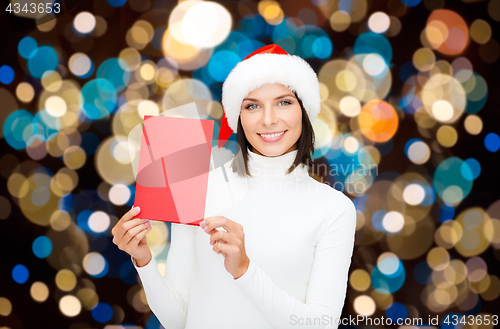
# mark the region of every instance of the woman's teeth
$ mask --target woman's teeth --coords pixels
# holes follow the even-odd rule
[[[273,138],[281,135],[285,132],[283,130],[282,132],[274,134],[262,134],[260,135],[266,138]]]

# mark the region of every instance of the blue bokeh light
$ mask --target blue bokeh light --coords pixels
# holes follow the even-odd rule
[[[268,35],[272,31],[272,27],[265,21],[263,17],[257,14],[249,14],[242,18],[238,23],[238,29],[244,33],[250,38],[255,39],[259,39],[264,37]]]
[[[32,76],[36,78],[41,78],[46,71],[52,70],[56,70],[58,63],[58,56],[56,52],[52,47],[48,46],[42,46],[37,49],[36,53],[32,54],[28,59],[28,69]]]
[[[405,6],[410,7],[414,7],[418,5],[421,1],[422,0],[401,0],[401,1]]]
[[[3,134],[6,141],[11,147],[17,150],[21,150],[26,148],[28,140],[34,135],[33,123],[33,115],[27,111],[23,109],[21,109],[10,114],[6,119],[3,126]]]
[[[156,316],[153,314],[151,315],[150,315],[148,319],[145,327],[147,328],[145,329],[158,329],[163,328],[160,323]]]
[[[378,53],[384,60],[388,66],[392,59],[392,47],[389,41],[382,35],[377,33],[371,32],[367,32],[358,36],[355,42],[354,47],[354,52],[356,55],[361,54]]]
[[[387,211],[383,210],[379,210],[372,214],[371,220],[373,227],[379,231],[386,232],[386,231],[383,226],[383,219],[384,217],[387,213]]]
[[[454,218],[455,214],[455,208],[452,206],[445,203],[442,204],[442,209],[441,209],[439,221],[442,223],[443,223]]]
[[[128,0],[106,0],[109,5],[113,7],[119,7],[123,6],[126,2]]]
[[[102,323],[108,322],[113,317],[114,311],[113,313],[113,308],[108,304],[107,303],[99,302],[91,311],[92,317],[93,317],[95,321]]]
[[[60,118],[52,116],[45,110],[41,110],[34,116],[33,121],[33,131],[35,135],[39,135],[43,136],[43,140],[49,141],[57,137],[58,133],[61,128],[61,122]]]
[[[27,59],[36,54],[37,48],[38,50],[38,45],[37,41],[33,38],[29,36],[22,38],[18,45],[18,51],[21,57]]]
[[[208,64],[208,70],[211,75],[215,80],[220,82],[224,82],[231,70],[240,62],[240,58],[234,52],[226,50],[222,50],[215,53],[211,58]]]
[[[28,280],[29,276],[29,272],[26,266],[22,265],[23,264],[19,264],[15,266],[12,271],[12,277],[16,283],[22,284],[26,282]]]
[[[112,83],[106,79],[96,79],[90,81],[84,85],[81,91],[80,104],[84,115],[91,120],[101,119],[107,116],[115,110],[117,103],[117,91]]]
[[[400,324],[402,320],[403,320],[408,316],[408,312],[406,307],[401,303],[397,302],[391,304],[391,306],[387,308],[385,312],[387,317],[391,319],[393,323],[397,323],[398,319],[399,319]]]
[[[385,274],[381,272],[378,265],[373,269],[371,276],[372,285],[374,289],[378,292],[382,294],[391,294],[399,290],[403,285],[405,281],[406,275],[404,267],[402,262],[398,258],[398,268],[394,273],[390,274]]]
[[[38,236],[34,241],[32,245],[32,249],[35,256],[42,259],[47,257],[51,254],[53,247],[51,240],[48,237],[44,236]]]
[[[470,181],[475,180],[480,174],[481,170],[481,166],[479,162],[475,159],[473,158],[468,158],[470,159],[466,159],[462,165],[461,170],[461,172],[464,178]]]
[[[116,92],[120,92],[126,87],[130,80],[130,72],[127,63],[123,59],[117,58],[109,58],[100,65],[96,73],[96,79],[104,79],[110,82],[113,86]]]
[[[484,140],[484,144],[487,150],[491,152],[497,152],[500,148],[500,138],[497,134],[493,133],[488,133],[490,134],[487,134]]]
[[[0,82],[7,85],[11,83],[14,79],[15,77],[15,73],[13,69],[8,65],[2,65],[0,68]]]

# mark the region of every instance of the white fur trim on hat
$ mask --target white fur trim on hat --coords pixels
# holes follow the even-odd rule
[[[281,83],[293,91],[296,91],[297,95],[301,100],[311,122],[315,121],[320,111],[320,100],[319,83],[317,75],[310,65],[301,57],[294,55],[264,53],[262,54],[257,54],[237,64],[229,74],[224,83],[222,89],[222,103],[228,122],[229,127],[235,132],[237,131],[237,125],[243,99],[247,97],[250,92],[266,84]]]

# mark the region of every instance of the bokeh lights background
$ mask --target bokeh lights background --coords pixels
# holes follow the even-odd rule
[[[129,256],[112,244],[111,227],[133,205],[135,186],[127,135],[147,114],[152,115],[195,101],[201,118],[215,120],[214,139],[217,139],[222,114],[221,85],[232,68],[251,52],[271,42],[307,60],[319,75],[322,101],[322,110],[314,124],[316,139],[312,176],[341,190],[354,200],[358,210],[356,242],[343,316],[366,315],[375,318],[426,318],[439,315],[439,328],[493,328],[493,325],[448,325],[442,322],[446,315],[497,315],[500,308],[500,174],[500,117],[499,78],[500,0],[357,0],[235,1],[98,0],[76,2],[64,15],[37,17],[22,12],[25,29],[13,29],[3,12],[0,46],[0,181],[0,231],[2,235],[2,263],[0,275],[0,328],[114,328],[126,327],[160,328],[159,322],[151,312]],[[163,272],[170,244],[170,224],[155,221],[147,240]]]

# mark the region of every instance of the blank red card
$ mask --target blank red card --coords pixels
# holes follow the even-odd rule
[[[204,218],[208,179],[210,167],[211,147],[214,125],[213,120],[207,120],[146,115],[144,119],[140,151],[134,206],[140,206],[141,212],[134,218],[139,218],[192,225],[198,225]]]

